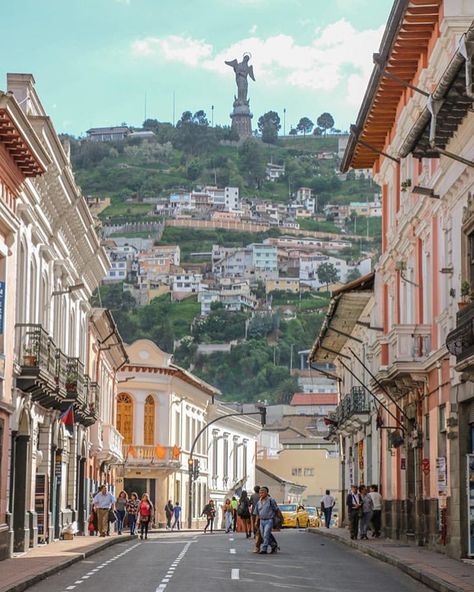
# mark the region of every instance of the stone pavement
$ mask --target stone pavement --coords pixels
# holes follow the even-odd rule
[[[342,528],[327,529],[323,528],[309,528],[310,532],[339,541],[364,553],[397,567],[412,577],[439,592],[474,592],[474,562],[465,562],[450,558],[440,553],[421,547],[406,544],[388,539],[351,540],[349,530]]]
[[[38,546],[27,553],[0,562],[0,592],[20,592],[35,583],[79,561],[112,545],[137,538],[135,536],[125,535],[113,535],[106,538],[83,536],[76,536],[70,541],[60,541],[45,545]]]

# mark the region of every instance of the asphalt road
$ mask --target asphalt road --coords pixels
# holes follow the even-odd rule
[[[208,592],[286,589],[294,591],[355,592],[422,592],[430,590],[395,568],[340,544],[302,530],[290,530],[275,534],[282,550],[278,554],[264,556],[252,553],[254,541],[247,541],[243,535],[182,533],[152,534],[147,541],[130,541],[121,543],[78,563],[30,588],[29,592]]]

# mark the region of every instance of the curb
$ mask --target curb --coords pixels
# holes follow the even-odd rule
[[[321,534],[318,529],[313,528],[309,528],[308,532],[319,535],[324,538],[328,538],[332,539],[383,562],[387,563],[399,569],[414,579],[430,587],[437,592],[465,592],[465,590],[446,581],[436,576],[404,563],[395,557],[364,545],[359,545],[355,542],[351,540],[347,540],[335,534],[329,533]]]
[[[66,568],[87,558],[103,550],[120,543],[135,540],[138,536],[130,535],[125,535],[127,536],[115,537],[110,539],[95,547],[84,552],[79,552],[74,557],[65,560],[39,573],[33,575],[9,588],[0,588],[0,592],[21,592],[33,585],[61,571]]]

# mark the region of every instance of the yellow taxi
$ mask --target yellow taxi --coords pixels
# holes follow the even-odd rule
[[[314,528],[315,527],[319,527],[321,523],[320,517],[316,507],[307,506],[306,509],[308,513],[309,517],[309,526]]]
[[[283,515],[283,522],[282,526],[288,528],[307,528],[310,524],[310,520],[308,512],[303,506],[295,503],[283,503],[278,505]]]

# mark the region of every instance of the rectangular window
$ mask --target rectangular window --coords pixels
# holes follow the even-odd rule
[[[179,446],[181,442],[181,414],[180,412],[176,412],[175,417],[175,443],[178,447]]]
[[[212,473],[213,479],[217,479],[218,473],[218,441],[217,434],[214,434],[213,437],[213,471]]]
[[[238,444],[236,440],[234,440],[233,447],[233,477],[234,481],[236,481],[238,477]]]
[[[441,405],[440,407],[439,405],[439,431],[441,432],[445,432],[446,430],[446,409],[445,405]]]
[[[315,473],[315,472],[314,468],[310,467],[311,468],[305,467],[304,470],[304,476],[307,477],[314,477]]]
[[[229,476],[229,448],[228,444],[229,444],[228,440],[225,436],[223,442],[223,478],[226,482],[227,481]]]

